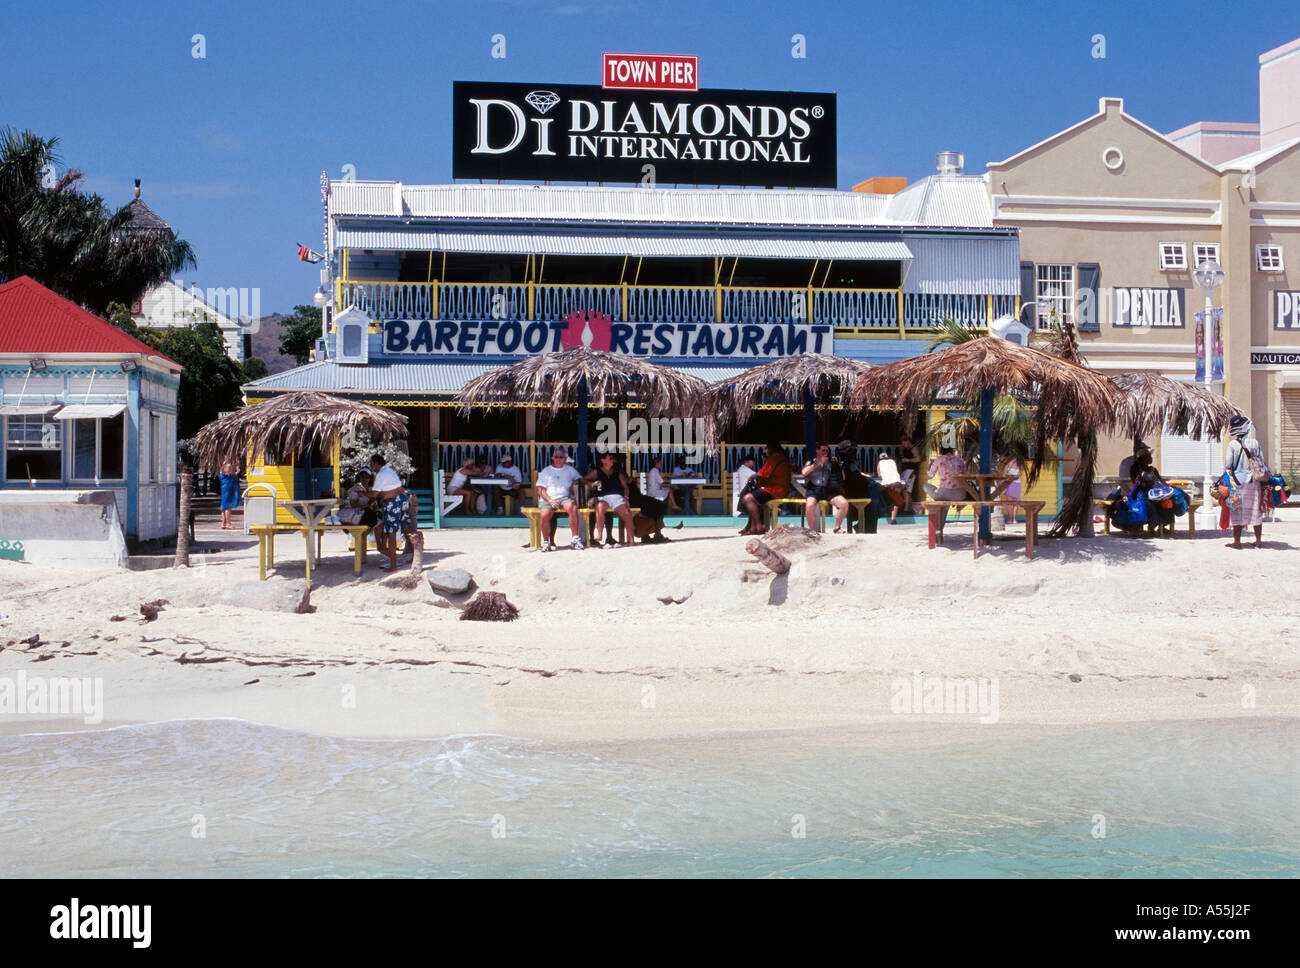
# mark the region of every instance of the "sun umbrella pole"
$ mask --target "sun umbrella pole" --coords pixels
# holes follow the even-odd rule
[[[981,390],[980,403],[979,470],[980,474],[992,474],[994,393],[990,387]],[[979,534],[981,540],[991,540],[990,509],[985,507],[979,510]]]
[[[805,442],[805,461],[811,462],[816,456],[817,438],[817,416],[813,397],[811,392],[806,386],[803,391],[803,399]]]
[[[579,472],[584,475],[588,472],[588,417],[589,395],[587,380],[585,376],[579,381],[577,401],[578,435],[577,449],[578,447],[577,463]]]

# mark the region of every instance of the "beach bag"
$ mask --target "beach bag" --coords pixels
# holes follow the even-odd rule
[[[1189,509],[1189,503],[1187,493],[1180,488],[1173,487],[1172,506],[1175,516],[1182,516],[1188,513]]]
[[[1170,509],[1174,508],[1174,488],[1167,485],[1159,485],[1150,488],[1147,492],[1147,499],[1158,504],[1163,508]]]
[[[1114,506],[1113,518],[1116,525],[1123,529],[1140,528],[1148,522],[1147,502],[1143,496],[1119,501]]]
[[[1285,479],[1283,477],[1274,475],[1271,479],[1270,483],[1267,488],[1268,493],[1267,495],[1270,505],[1275,508],[1284,506],[1288,502],[1290,495]]]
[[[1234,479],[1229,473],[1225,472],[1220,478],[1212,490],[1221,505],[1229,510],[1235,510],[1240,507],[1241,501],[1240,492]]]

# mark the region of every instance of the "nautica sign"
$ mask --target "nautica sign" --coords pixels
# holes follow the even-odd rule
[[[453,177],[536,180],[836,187],[835,94],[714,90],[680,93],[620,91],[577,85],[533,85],[458,82],[454,84],[453,131]]]

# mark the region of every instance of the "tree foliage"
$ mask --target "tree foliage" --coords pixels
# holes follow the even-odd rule
[[[322,310],[313,306],[299,305],[294,307],[294,314],[282,320],[282,332],[280,338],[280,352],[284,355],[292,356],[298,365],[306,364],[310,359],[322,330]]]
[[[25,274],[98,315],[104,315],[112,303],[128,304],[142,297],[148,289],[195,265],[192,247],[169,230],[136,231],[132,226],[129,208],[110,210],[99,195],[81,192],[82,172],[70,169],[56,179],[52,175],[60,161],[57,138],[42,138],[34,133],[6,127],[0,130],[0,283]]]
[[[109,307],[108,321],[183,367],[178,398],[178,438],[188,439],[200,428],[218,417],[220,413],[236,409],[242,402],[241,385],[249,379],[246,368],[228,356],[223,335],[212,315],[202,312],[192,314],[188,325],[163,328],[137,326],[125,306],[114,304]]]

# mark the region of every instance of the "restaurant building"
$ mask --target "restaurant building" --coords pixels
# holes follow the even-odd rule
[[[1126,112],[1120,98],[1101,98],[1097,113],[987,168],[987,188],[994,226],[1018,230],[1020,241],[1021,302],[1030,325],[1047,327],[1054,313],[1077,323],[1082,350],[1090,365],[1105,372],[1151,370],[1186,382],[1198,379],[1198,314],[1204,311],[1205,295],[1193,278],[1198,264],[1217,259],[1226,276],[1212,297],[1222,311],[1219,337],[1211,336],[1211,367],[1216,386],[1253,419],[1271,464],[1291,479],[1300,476],[1300,96],[1300,39],[1260,56],[1261,124],[1197,122],[1165,136]],[[1166,435],[1160,441],[1148,441],[1164,474],[1199,480],[1205,467],[1205,444]],[[1099,473],[1114,474],[1121,458],[1131,452],[1131,441],[1111,440],[1102,444]],[[1212,448],[1216,468],[1223,458],[1216,443]]]
[[[25,275],[0,286],[0,429],[3,433],[3,466],[0,470],[0,503],[21,491],[27,505],[33,493],[111,491],[127,543],[175,537],[177,497],[176,412],[181,366]],[[23,540],[21,520],[30,510],[17,515],[18,529],[0,538]]]
[[[995,226],[983,179],[962,174],[960,156],[944,152],[936,173],[896,192],[730,188],[652,188],[491,184],[406,185],[400,182],[331,182],[326,188],[329,257],[336,271],[331,293],[334,312],[315,362],[247,385],[249,402],[290,390],[322,390],[396,408],[409,417],[416,490],[430,490],[434,451],[443,469],[482,449],[494,460],[508,447],[527,478],[537,473],[537,441],[574,441],[574,415],[533,406],[467,418],[456,411],[455,396],[467,380],[530,354],[581,345],[649,358],[712,382],[784,355],[808,351],[884,363],[926,352],[939,318],[953,318],[978,329],[1013,320],[1019,305],[1019,253],[1016,229]],[[762,410],[703,466],[710,506],[719,510],[738,462],[773,435],[790,442],[792,456],[802,453],[802,410],[798,404]],[[868,414],[853,432],[865,450],[893,449],[898,443],[897,420]],[[849,432],[842,410],[822,417],[818,436],[836,440]],[[631,467],[641,471],[645,455],[632,453]],[[1055,480],[1044,484],[1055,509]]]

